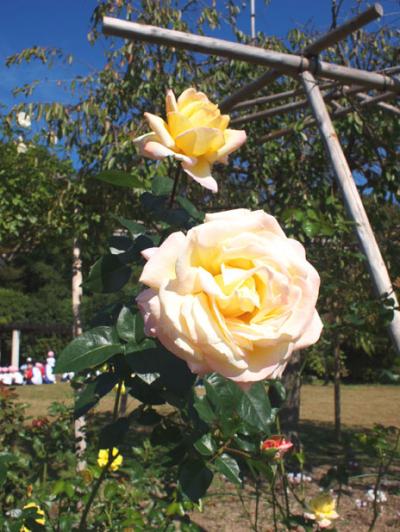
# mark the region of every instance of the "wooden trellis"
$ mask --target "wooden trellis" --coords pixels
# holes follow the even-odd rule
[[[105,34],[204,53],[231,58],[270,68],[264,74],[225,99],[220,105],[222,112],[242,109],[305,93],[306,99],[247,115],[234,118],[231,123],[237,125],[310,106],[314,117],[307,119],[305,126],[317,125],[331,163],[334,175],[342,191],[347,211],[354,224],[360,247],[366,258],[376,293],[381,297],[391,296],[398,310],[398,303],[387,270],[349,167],[326,106],[326,101],[332,101],[344,95],[355,94],[360,101],[360,106],[375,105],[391,113],[400,114],[400,109],[385,102],[400,96],[400,80],[394,76],[400,69],[396,67],[379,72],[371,72],[321,61],[318,54],[384,14],[381,4],[375,4],[367,10],[322,36],[305,48],[302,55],[283,53],[248,45],[121,20],[109,17],[103,18],[103,30]],[[276,80],[283,75],[289,75],[301,81],[302,89],[284,92],[250,100],[249,96]],[[400,311],[395,309],[393,320],[389,323],[389,331],[396,350],[400,355]],[[270,133],[261,140],[265,141],[292,133],[294,128],[287,128]],[[336,103],[333,118],[339,117],[351,111],[352,107],[343,107]],[[362,91],[373,89],[379,91],[377,95],[369,96]]]

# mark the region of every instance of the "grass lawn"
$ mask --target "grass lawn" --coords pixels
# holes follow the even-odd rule
[[[387,425],[400,426],[400,386],[378,385],[342,385],[342,421],[344,426],[353,427],[371,427],[376,423]],[[48,408],[53,401],[57,401],[73,405],[73,391],[68,383],[60,383],[55,385],[29,386],[17,388],[17,392],[20,400],[28,405],[27,412],[30,416],[46,415]],[[333,386],[313,385],[303,385],[301,399],[301,420],[306,423],[311,422],[321,424],[332,423],[334,410],[333,399]],[[113,399],[111,395],[101,401],[95,410],[104,412],[112,409]],[[128,410],[134,407],[136,401],[132,397],[128,401]]]

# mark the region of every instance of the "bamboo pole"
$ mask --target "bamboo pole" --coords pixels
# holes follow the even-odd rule
[[[314,56],[345,38],[353,32],[383,15],[383,7],[379,4],[375,4],[360,14],[322,36],[309,45],[304,49],[303,54],[308,57]],[[231,110],[235,104],[259,90],[279,77],[276,71],[270,71],[243,87],[233,94],[223,100],[220,105],[223,112]]]
[[[242,109],[250,107],[267,103],[275,102],[275,101],[304,94],[303,88],[298,88],[300,89],[295,89],[256,98],[251,100],[247,100],[239,103],[233,106],[232,109],[236,111]],[[327,83],[319,85],[322,90],[323,89],[332,88],[338,85],[335,83]]]
[[[302,88],[279,92],[278,93],[272,94],[249,100],[242,101],[235,105],[230,109],[235,111],[254,106],[261,105],[265,103],[269,103],[295,96],[302,95],[304,92]],[[400,66],[386,68],[378,71],[378,73],[395,74],[400,73]],[[320,88],[323,90],[331,88],[339,87],[338,83],[332,82],[326,83],[320,83]],[[362,87],[358,87],[359,90],[362,90]]]
[[[400,110],[399,108],[385,102],[378,101],[376,105],[386,111],[388,111],[399,116],[400,116]],[[369,102],[371,101],[371,97],[367,94],[363,93],[359,93],[355,96],[362,102]]]
[[[363,12],[357,15],[348,21],[338,26],[320,37],[304,49],[303,53],[307,56],[317,55],[321,52],[334,45],[348,36],[355,31],[375,20],[383,16],[383,8],[379,3],[375,3]]]
[[[83,279],[82,274],[82,267],[81,252],[78,240],[74,237],[73,246],[73,263],[72,268],[73,272],[72,277],[72,301],[73,323],[73,336],[74,338],[82,334],[81,314],[80,316],[82,293],[82,283]],[[76,467],[78,472],[84,470],[86,467],[86,462],[84,455],[87,447],[86,436],[86,420],[84,416],[81,416],[74,421],[74,426],[76,453],[77,462]]]
[[[400,81],[384,75],[320,61],[316,58],[308,59],[302,56],[263,49],[253,46],[172,30],[117,19],[109,17],[103,17],[103,32],[108,35],[114,35],[131,39],[135,38],[150,43],[167,45],[188,50],[217,55],[261,65],[268,66],[280,71],[294,75],[307,70],[321,77],[339,81],[348,84],[356,83],[367,88],[382,90],[390,90],[400,94]]]
[[[230,123],[233,126],[238,126],[253,121],[274,116],[280,114],[297,110],[308,107],[308,100],[304,99],[293,102],[254,113],[233,118]],[[339,89],[331,91],[328,93],[324,93],[324,97],[325,101],[329,101],[356,93],[360,92],[360,86],[353,86],[351,87],[345,87],[341,90]],[[362,99],[370,104],[375,102],[379,102],[383,99],[397,96],[391,92],[386,92],[388,93],[379,94],[373,97],[365,95]],[[349,109],[348,107],[340,109],[342,111]]]
[[[379,297],[384,297],[388,295],[395,300],[395,307],[399,306],[384,262],[359,194],[327,109],[320,90],[312,73],[303,71],[300,75],[307,96],[333,168],[335,177],[342,191],[346,208],[350,217],[355,223],[355,229],[361,249],[365,255],[375,289]],[[395,349],[400,355],[400,312],[395,309],[393,319],[389,325],[389,329]]]
[[[397,97],[393,92],[387,92],[373,97],[367,96],[357,105],[361,108],[369,106],[373,104],[379,105],[385,100]],[[260,142],[266,142],[273,139],[290,135],[295,132],[294,127],[286,127],[271,132],[260,138]],[[335,119],[346,115],[354,111],[354,106],[346,106],[339,109],[332,114],[332,118]],[[309,116],[304,120],[303,128],[307,128],[316,124],[316,120]],[[329,102],[329,97],[325,99]],[[392,107],[397,110],[394,106],[389,106]]]

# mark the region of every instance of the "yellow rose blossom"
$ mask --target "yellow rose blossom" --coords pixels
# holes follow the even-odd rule
[[[305,517],[316,521],[320,528],[329,528],[333,523],[331,522],[339,517],[336,511],[336,500],[328,493],[322,493],[311,499],[308,505],[311,511],[304,514]]]
[[[119,469],[123,462],[123,458],[118,449],[114,447],[112,450],[112,457],[115,457],[109,466],[110,471],[115,471]],[[100,467],[106,467],[109,462],[109,449],[103,449],[99,450],[97,462]]]
[[[35,503],[34,502],[30,502],[23,507],[24,510],[32,508],[36,510],[36,513],[44,517],[42,517],[35,519],[35,522],[40,525],[44,525],[45,523],[45,517],[44,519],[45,514],[43,510]],[[31,532],[30,529],[25,526],[20,527],[20,532]]]
[[[139,281],[148,286],[137,298],[139,308],[143,315],[146,335],[156,337],[171,352],[186,361],[192,372],[201,375],[215,371],[246,389],[254,382],[268,378],[272,379],[280,377],[293,351],[304,348],[316,342],[321,334],[322,323],[315,308],[320,281],[318,273],[306,259],[305,250],[300,243],[287,237],[275,218],[260,210],[252,212],[246,209],[207,214],[204,223],[190,229],[187,233],[177,232],[170,234],[159,247],[143,250],[142,254],[147,260]]]
[[[138,144],[141,154],[154,160],[158,160],[171,156],[180,161],[185,172],[204,187],[214,192],[218,190],[217,183],[211,174],[211,167],[216,162],[227,163],[228,155],[240,147],[246,141],[246,133],[242,130],[234,130],[227,127],[230,119],[228,115],[221,115],[218,105],[212,103],[203,92],[199,92],[192,88],[187,89],[176,99],[172,90],[168,90],[166,97],[166,121],[162,118],[150,113],[143,114],[153,132],[137,137],[134,142]]]

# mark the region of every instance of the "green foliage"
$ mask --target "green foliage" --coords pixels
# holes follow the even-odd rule
[[[382,313],[380,302],[374,298],[335,183],[332,179],[322,144],[300,114],[276,117],[270,119],[268,129],[291,127],[295,135],[264,143],[265,124],[253,122],[246,128],[249,141],[223,169],[217,166],[212,170],[220,185],[220,194],[213,196],[174,171],[176,162],[168,160],[156,165],[141,158],[130,138],[143,132],[141,118],[145,110],[163,115],[165,87],[173,87],[177,94],[192,84],[203,90],[218,102],[264,70],[260,67],[209,56],[198,69],[198,56],[176,49],[119,41],[106,51],[106,68],[74,80],[68,88],[76,94],[77,104],[30,102],[25,109],[43,129],[35,138],[25,132],[26,154],[16,153],[14,120],[19,104],[4,119],[0,172],[8,178],[0,208],[0,239],[12,286],[5,291],[6,303],[15,297],[3,320],[32,319],[40,314],[44,320],[66,323],[71,317],[66,308],[68,289],[60,276],[66,273],[65,258],[72,238],[80,237],[86,265],[102,252],[84,280],[88,311],[85,332],[66,346],[57,359],[56,372],[75,371],[80,388],[75,407],[75,417],[86,414],[116,386],[114,413],[104,426],[89,434],[88,467],[79,478],[73,469],[71,443],[66,441],[71,421],[68,413],[56,411],[57,421],[3,436],[11,441],[21,437],[25,451],[13,461],[13,471],[4,477],[5,466],[13,459],[7,449],[0,459],[3,486],[11,488],[12,498],[3,501],[10,508],[23,498],[22,477],[36,484],[49,520],[56,514],[58,530],[148,529],[172,529],[174,520],[185,517],[205,495],[216,473],[240,487],[250,476],[257,487],[266,480],[273,491],[278,479],[286,489],[282,457],[260,451],[262,440],[280,431],[277,415],[286,393],[280,383],[257,383],[245,392],[231,381],[214,374],[204,377],[204,390],[195,387],[195,378],[185,363],[144,333],[144,324],[133,301],[140,288],[137,281],[144,262],[140,252],[161,243],[172,231],[189,229],[204,219],[203,209],[214,211],[235,207],[262,208],[285,222],[287,234],[303,242],[310,259],[322,275],[320,311],[326,325],[324,339],[312,352],[311,367],[329,376],[329,357],[334,347],[341,346],[353,360],[357,349],[371,357],[378,348],[389,350],[381,329],[394,310],[388,300]],[[364,111],[351,99],[354,110],[337,126],[352,169],[358,177],[360,190],[371,192],[366,204],[374,210],[383,239],[399,240],[393,233],[399,218],[398,169],[393,162],[398,151],[398,122],[380,110]],[[94,12],[90,41],[97,40],[101,18],[105,14],[178,29],[202,31],[218,25],[221,18],[214,7],[202,11],[197,22],[169,0],[154,8],[151,2],[144,0],[134,3],[101,1]],[[349,39],[340,50],[331,48],[326,54],[333,62],[346,60],[375,71],[395,63],[397,35],[384,27],[374,38],[360,31],[357,41]],[[118,473],[96,466],[96,451],[115,447],[124,450],[124,464]],[[67,162],[59,160],[45,145],[55,131],[64,150],[74,150],[81,166],[76,176]],[[304,32],[294,31],[287,42],[259,35],[267,47],[280,51],[295,50],[310,39]],[[47,64],[60,54],[37,47],[8,58],[9,65],[37,59]],[[226,15],[238,41],[249,41],[236,25],[240,7],[228,1]],[[150,439],[130,450],[127,443],[135,427],[146,427]],[[119,415],[122,387],[140,403],[132,411]],[[295,88],[295,81],[289,78],[270,85],[270,93]],[[24,520],[34,527],[35,512],[24,511],[11,526],[19,528]],[[283,522],[305,525],[301,517],[293,517],[288,507],[281,511]],[[47,245],[59,259],[51,266],[42,260]],[[94,317],[92,310],[100,300],[96,294],[104,294],[105,309]],[[395,276],[400,275],[394,254],[389,251],[389,266]],[[172,409],[172,414],[163,415],[156,409],[158,405]],[[33,86],[23,89],[28,96],[35,94]],[[152,503],[143,505],[143,492]],[[158,444],[169,451],[158,454]],[[33,459],[42,465],[40,469],[32,466]]]

